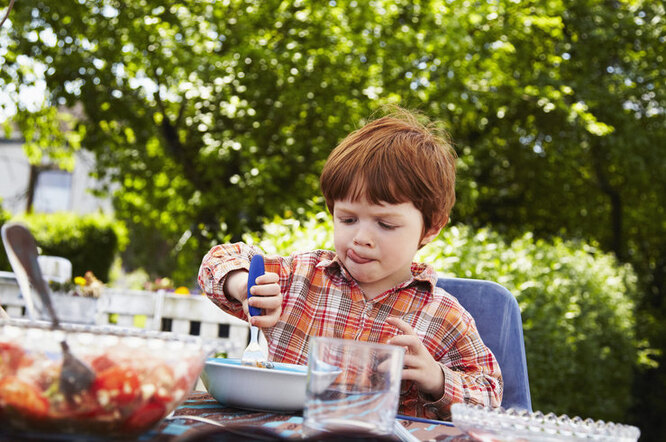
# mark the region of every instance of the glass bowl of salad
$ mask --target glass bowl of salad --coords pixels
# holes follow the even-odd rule
[[[206,359],[214,349],[214,344],[198,337],[133,329],[64,324],[54,331],[49,324],[17,320],[0,320],[0,421],[9,425],[9,432],[96,435],[107,437],[135,436],[153,427],[179,405],[192,390],[202,370]],[[61,341],[65,338],[73,354],[88,364],[96,376],[89,387],[76,396],[67,398],[58,388],[62,362]]]

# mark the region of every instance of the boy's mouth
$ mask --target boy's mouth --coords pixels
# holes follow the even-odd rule
[[[360,264],[364,264],[373,261],[372,259],[367,258],[363,257],[355,252],[353,249],[348,249],[347,253],[347,257],[352,261],[355,263]]]

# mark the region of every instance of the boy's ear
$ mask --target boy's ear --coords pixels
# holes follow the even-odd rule
[[[441,227],[439,228],[432,228],[427,232],[426,233],[421,241],[421,246],[423,246],[427,244],[433,240],[439,234],[442,229]]]
[[[421,246],[423,246],[427,244],[436,238],[448,221],[448,216],[442,223],[441,225],[433,226],[427,231],[421,241]]]

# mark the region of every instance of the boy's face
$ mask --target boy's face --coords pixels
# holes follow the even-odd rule
[[[364,199],[354,202],[348,200],[334,201],[334,242],[337,255],[347,270],[364,291],[366,298],[371,299],[411,277],[411,263],[420,245],[429,242],[439,231],[429,232],[422,238],[424,224],[422,214],[411,202],[398,204],[372,204]]]

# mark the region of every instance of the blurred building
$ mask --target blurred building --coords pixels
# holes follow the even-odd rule
[[[90,190],[101,188],[99,182],[89,175],[94,165],[94,157],[92,153],[80,149],[75,155],[75,166],[72,172],[62,170],[46,162],[37,167],[32,169],[34,184],[32,194],[32,204],[34,213],[50,213],[62,211],[70,211],[81,214],[91,213],[101,210],[107,213],[112,212],[112,205],[110,199],[100,199],[93,195]],[[0,203],[5,210],[13,214],[19,214],[25,212],[30,199],[30,190],[31,168],[22,146],[22,141],[18,139],[0,139]]]

